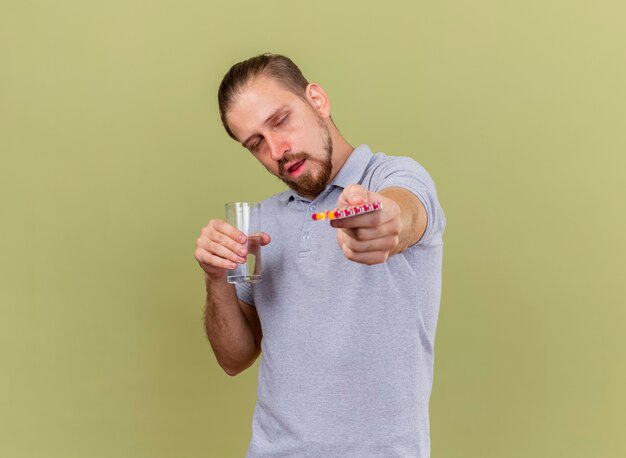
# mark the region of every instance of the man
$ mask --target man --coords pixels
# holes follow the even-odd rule
[[[372,153],[366,144],[353,148],[341,135],[331,118],[330,100],[320,85],[308,82],[290,59],[279,55],[265,54],[234,65],[221,82],[218,97],[222,121],[228,134],[251,152],[269,172],[283,180],[290,189],[261,202],[264,221],[262,282],[234,286],[226,282],[226,272],[246,257],[245,236],[223,220],[211,220],[197,240],[196,258],[205,273],[207,296],[205,328],[217,361],[230,376],[247,369],[263,353],[259,368],[257,398],[248,457],[330,458],[335,457],[429,457],[430,451],[428,407],[433,375],[433,347],[440,297],[443,230],[446,224],[432,180],[426,171],[412,159]],[[382,203],[382,210],[330,222],[312,221],[311,213],[377,201]]]

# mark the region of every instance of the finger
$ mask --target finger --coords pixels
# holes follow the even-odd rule
[[[271,238],[270,235],[264,232],[254,233],[253,235],[260,237],[261,241],[260,245],[263,246],[264,246],[270,243],[271,242]]]
[[[345,232],[349,237],[359,241],[365,241],[372,240],[388,236],[400,235],[400,224],[396,221],[390,221],[379,226],[369,227],[347,228],[337,229]]]
[[[205,250],[196,250],[196,258],[199,263],[204,266],[210,268],[216,268],[228,270],[229,269],[235,269],[237,265],[235,262],[216,256]]]
[[[337,231],[336,232],[336,238],[339,245],[342,250],[345,243],[344,242],[344,237],[346,237],[346,235],[345,231],[339,230]]]
[[[232,252],[240,256],[247,256],[247,248],[245,243],[238,243],[238,241],[233,240],[230,236],[224,233],[213,230],[215,231],[209,231],[208,238],[209,241],[222,246],[226,248]]]
[[[220,258],[229,260],[236,263],[241,263],[245,262],[245,256],[248,254],[245,248],[240,249],[238,252],[234,252],[225,246],[215,242],[209,241],[206,251]]]
[[[387,220],[381,210],[368,213],[362,214],[339,219],[330,220],[330,226],[337,228],[346,228],[369,227],[375,227],[384,224]]]
[[[271,239],[270,235],[266,233],[262,233],[261,236],[261,238],[262,236],[261,241],[262,239],[261,246],[269,245],[267,244],[271,243]]]
[[[362,186],[357,184],[353,184],[348,186],[347,186],[341,194],[337,202],[337,208],[342,208],[347,206],[358,205],[363,204],[368,202],[368,190]]]
[[[354,253],[362,253],[382,251],[388,252],[397,246],[399,240],[398,236],[389,236],[366,241],[360,241],[350,237],[346,236],[342,238],[344,245]]]
[[[246,240],[246,235],[241,231],[235,227],[223,220],[212,220],[212,226],[216,231],[226,235],[230,238],[240,243],[244,243]]]
[[[369,265],[377,264],[385,262],[388,258],[389,254],[388,251],[378,251],[363,253],[352,252],[345,244],[342,248],[344,255],[349,259],[353,261]]]
[[[233,262],[238,262],[240,263],[245,261],[244,257],[246,253],[245,249],[239,249],[239,255],[228,248],[205,237],[200,236],[202,237],[198,238],[196,244],[197,248],[224,259],[228,259]]]

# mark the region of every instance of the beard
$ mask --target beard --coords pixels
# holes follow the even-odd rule
[[[327,125],[320,124],[322,128],[322,134],[323,138],[325,155],[320,159],[312,157],[309,153],[303,152],[285,155],[278,163],[279,178],[291,189],[300,195],[307,197],[314,198],[324,190],[330,178],[332,171],[332,156],[333,150],[332,139]],[[287,174],[284,167],[289,161],[298,161],[306,158],[306,162],[319,164],[320,170],[317,175],[312,174],[310,169],[297,178],[297,181],[292,181],[286,178]]]

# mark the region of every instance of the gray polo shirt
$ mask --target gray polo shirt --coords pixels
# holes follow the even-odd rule
[[[253,285],[237,285],[239,299],[256,307],[263,329],[262,354],[259,366],[257,400],[252,423],[252,435],[247,458],[313,458],[430,457],[428,406],[433,376],[433,350],[441,287],[442,242],[445,220],[433,182],[426,170],[413,159],[375,154],[364,144],[354,150],[331,184],[311,202],[289,190],[262,201],[263,230],[271,235],[273,241],[262,250],[262,281]],[[376,192],[389,187],[402,187],[414,193],[425,206],[428,217],[427,229],[421,241],[384,263],[370,266],[348,260],[341,251],[328,221],[312,221],[310,214],[334,208],[343,189],[354,182]]]

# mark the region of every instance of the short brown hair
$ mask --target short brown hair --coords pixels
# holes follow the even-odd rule
[[[224,127],[230,137],[237,140],[227,125],[226,116],[234,100],[248,82],[255,77],[266,76],[273,78],[287,90],[303,98],[308,82],[296,64],[286,56],[269,53],[264,53],[233,65],[223,78],[218,91],[218,103],[221,120]]]

